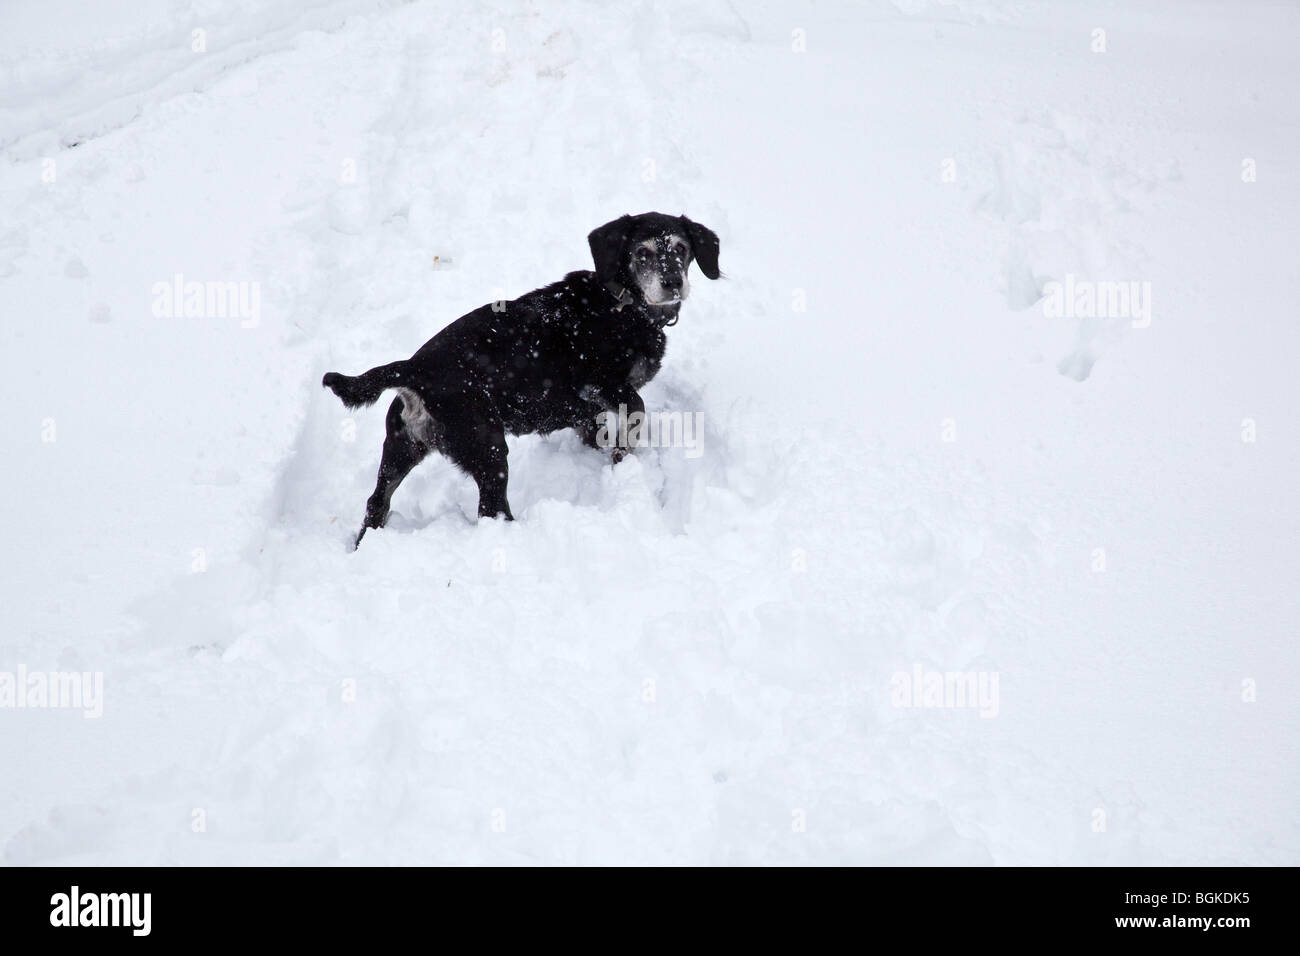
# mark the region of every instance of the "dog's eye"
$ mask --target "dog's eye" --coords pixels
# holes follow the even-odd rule
[[[644,261],[650,258],[651,254],[649,250],[645,248],[640,248],[637,253],[637,258],[642,261]]]
[[[683,244],[675,244],[672,250],[673,254],[680,258],[684,258],[686,250]]]

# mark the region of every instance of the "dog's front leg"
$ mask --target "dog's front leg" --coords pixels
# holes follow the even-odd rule
[[[611,393],[612,414],[619,425],[611,455],[614,464],[621,461],[640,444],[645,423],[645,403],[636,390],[627,385]]]
[[[610,452],[614,462],[619,462],[636,447],[642,434],[645,421],[645,403],[634,388],[627,386],[611,389],[598,389],[590,386],[584,390],[583,399],[588,402],[589,416],[581,420],[575,427],[584,443],[592,448]]]

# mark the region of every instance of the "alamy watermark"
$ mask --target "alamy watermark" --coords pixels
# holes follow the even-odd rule
[[[927,670],[918,662],[911,672],[896,672],[890,679],[892,705],[898,708],[919,708],[976,709],[982,718],[996,717],[999,712],[999,672],[973,671],[939,671]]]
[[[177,272],[171,281],[159,281],[152,285],[152,315],[161,318],[240,318],[241,328],[256,328],[260,323],[260,283],[253,281],[187,281],[183,274]]]
[[[50,897],[51,910],[49,920],[51,927],[128,927],[136,937],[149,936],[151,931],[151,892],[98,893],[81,891],[80,886],[73,884],[67,893],[57,893]]]
[[[19,665],[15,672],[0,671],[0,709],[81,709],[85,719],[101,718],[103,712],[103,672],[28,671],[24,665]]]
[[[602,448],[630,448],[634,447],[683,448],[687,459],[698,459],[703,453],[702,445],[704,429],[702,412],[661,411],[647,412],[636,411],[629,414],[626,404],[620,404],[617,411],[603,411],[596,416],[597,429],[596,436],[597,445]]]
[[[1053,280],[1045,284],[1042,297],[1044,315],[1049,318],[1097,318],[1130,319],[1133,328],[1145,328],[1151,325],[1151,306],[1152,284],[1148,281],[1096,281],[1077,279],[1072,273],[1066,275],[1064,283]]]

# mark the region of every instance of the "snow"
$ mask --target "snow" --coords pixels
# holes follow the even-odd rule
[[[0,238],[6,517],[0,671],[103,673],[103,716],[68,708],[0,708],[0,856],[6,863],[590,863],[1297,864],[1297,604],[1297,228],[1296,8],[1284,5],[979,2],[600,4],[583,0],[482,4],[214,0],[193,4],[11,0],[0,9]],[[648,447],[615,468],[568,433],[510,439],[512,524],[474,520],[476,489],[443,460],[429,458],[397,492],[391,525],[348,551],[375,477],[386,405],[349,414],[318,380],[404,357],[457,315],[587,267],[586,232],[619,214],[684,212],[721,235],[723,281],[696,278],[646,406],[704,416],[700,451]],[[1039,296],[1065,280],[1150,283],[1151,322],[1045,315]],[[257,317],[155,315],[155,288],[175,278],[258,287]],[[897,706],[897,674],[996,675],[996,709]]]

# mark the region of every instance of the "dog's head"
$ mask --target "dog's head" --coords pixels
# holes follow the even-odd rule
[[[592,231],[588,237],[598,279],[602,284],[615,283],[638,295],[645,304],[656,307],[667,307],[680,304],[689,294],[688,267],[693,260],[709,279],[718,279],[719,239],[713,231],[683,216],[671,216],[653,212],[635,216],[625,215]]]

